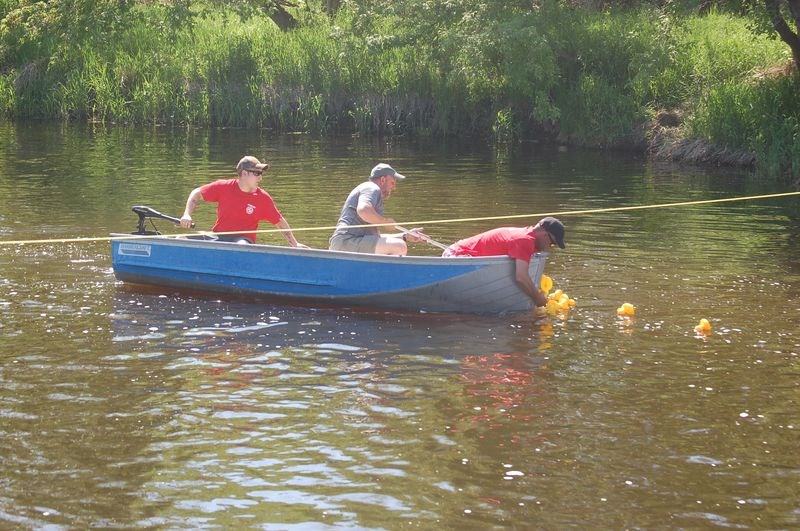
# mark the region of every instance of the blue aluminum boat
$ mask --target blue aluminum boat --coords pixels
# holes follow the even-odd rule
[[[150,237],[144,232],[141,213],[134,208],[140,216],[139,236],[116,234],[112,240],[112,264],[116,278],[125,282],[213,292],[260,296],[311,303],[372,307],[418,312],[498,313],[525,311],[533,309],[533,302],[518,286],[514,278],[514,260],[505,256],[475,258],[471,257],[446,258],[419,256],[391,256],[254,244],[243,244],[187,237],[167,238],[154,233]],[[548,253],[538,253],[532,258],[529,272],[535,284],[539,284]]]

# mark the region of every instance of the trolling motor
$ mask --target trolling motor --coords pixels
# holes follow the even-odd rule
[[[133,206],[132,211],[138,215],[138,219],[137,230],[131,234],[140,235],[159,235],[161,234],[156,228],[151,218],[165,219],[176,224],[180,224],[180,219],[163,214],[147,206]],[[145,225],[145,220],[149,218],[153,230],[146,230]],[[192,223],[192,227],[194,227],[195,223]]]

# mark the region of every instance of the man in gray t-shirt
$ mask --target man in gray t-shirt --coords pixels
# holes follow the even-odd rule
[[[387,164],[381,163],[373,167],[368,181],[362,183],[352,190],[345,202],[335,230],[328,245],[331,250],[403,256],[407,254],[407,241],[414,242],[422,241],[420,229],[416,229],[398,234],[381,235],[378,227],[355,227],[359,225],[385,225],[393,228],[395,220],[384,216],[384,200],[388,198],[396,188],[397,182],[406,178]]]

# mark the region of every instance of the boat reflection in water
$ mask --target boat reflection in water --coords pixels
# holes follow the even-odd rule
[[[200,509],[212,516],[220,496],[237,497],[254,505],[228,508],[221,519],[252,514],[268,522],[282,522],[303,511],[312,522],[320,509],[330,513],[324,521],[362,523],[362,512],[402,510],[423,518],[432,518],[427,495],[472,481],[473,469],[461,463],[463,457],[481,467],[484,461],[520,462],[505,456],[506,448],[525,448],[550,436],[529,428],[526,419],[545,417],[552,399],[552,376],[538,347],[541,324],[532,315],[494,316],[403,313],[392,311],[311,308],[272,302],[190,295],[123,284],[115,293],[112,320],[115,370],[138,375],[150,388],[143,409],[169,413],[169,422],[151,431],[154,441],[146,455],[158,463],[158,476],[141,488],[158,499],[174,501],[165,521],[177,523]],[[424,475],[433,454],[441,459],[435,479]]]
[[[409,363],[452,374],[460,366],[469,367],[488,356],[501,362],[519,358],[530,368],[545,360],[553,333],[553,324],[549,318],[538,320],[533,312],[499,316],[448,313],[436,314],[402,313],[394,311],[362,309],[358,311],[337,307],[306,307],[274,301],[239,297],[213,298],[207,294],[189,294],[169,288],[123,284],[113,298],[112,343],[117,354],[133,359],[145,359],[154,365],[160,361],[172,366],[219,368],[225,366],[227,372],[254,370],[265,378],[273,361],[307,359],[311,366],[330,363],[339,364],[347,371],[359,363],[391,370],[405,371]],[[297,367],[298,373],[315,372],[311,367]]]

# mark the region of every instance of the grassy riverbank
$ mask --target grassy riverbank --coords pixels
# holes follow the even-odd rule
[[[188,24],[170,24],[170,12],[157,5],[137,5],[125,18],[82,33],[66,35],[36,27],[43,15],[33,3],[23,13],[0,4],[0,65],[0,113],[15,119],[73,119],[128,123],[188,124],[254,127],[317,133],[404,134],[443,136],[490,135],[500,141],[539,138],[592,146],[649,149],[659,155],[708,162],[755,164],[762,175],[800,175],[800,80],[784,70],[791,56],[783,43],[752,32],[746,20],[730,14],[682,15],[647,8],[603,12],[565,7],[558,2],[544,2],[538,11],[492,10],[485,6],[452,17],[390,9],[378,14],[345,7],[333,18],[303,10],[296,29],[283,33],[269,18],[253,17],[243,21],[232,13],[218,11],[190,19]]]

